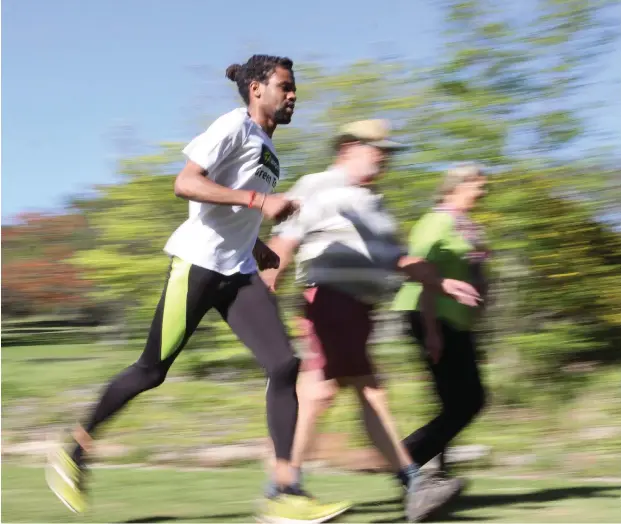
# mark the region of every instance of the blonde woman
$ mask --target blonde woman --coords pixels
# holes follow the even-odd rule
[[[425,351],[426,361],[432,374],[442,405],[441,413],[430,422],[407,437],[404,442],[414,461],[421,466],[437,455],[443,453],[448,443],[471,422],[484,406],[485,396],[476,359],[476,338],[473,330],[480,308],[466,307],[447,295],[423,293],[421,284],[407,281],[396,296],[393,309],[405,312],[410,332],[414,339]],[[481,228],[469,218],[469,214],[481,197],[485,194],[486,178],[482,166],[472,163],[458,165],[448,171],[440,187],[435,207],[421,218],[410,232],[409,255],[424,258],[434,265],[442,277],[470,282],[484,298],[487,291],[485,267],[489,254]],[[442,477],[447,478],[445,465],[441,464]]]

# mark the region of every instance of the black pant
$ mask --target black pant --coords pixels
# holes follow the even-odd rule
[[[279,314],[276,298],[267,288],[257,274],[226,276],[188,263],[173,257],[165,287],[155,313],[144,350],[138,361],[116,376],[107,387],[84,428],[89,433],[93,433],[97,426],[117,412],[129,401],[142,392],[156,387],[163,383],[171,366],[206,313],[212,308],[216,308],[242,342],[252,351],[269,378],[266,396],[268,425],[277,458],[289,460],[297,419],[298,402],[296,392],[296,385],[299,361],[295,356]]]
[[[443,339],[443,350],[441,358],[437,364],[433,364],[424,350],[425,358],[434,379],[436,389],[442,404],[441,412],[437,417],[404,439],[404,443],[415,462],[421,466],[443,451],[447,445],[462,429],[468,425],[484,406],[485,396],[477,363],[474,334],[470,332],[458,331],[445,322],[440,322]],[[407,316],[411,334],[422,348],[424,345],[424,327],[421,314],[417,312],[412,312]]]

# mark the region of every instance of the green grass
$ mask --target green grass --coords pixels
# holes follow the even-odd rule
[[[264,474],[256,469],[188,471],[133,469],[95,470],[91,478],[91,511],[78,518],[69,513],[46,488],[42,469],[2,466],[2,522],[251,522],[256,500],[260,495]],[[621,482],[616,483],[568,481],[560,479],[520,480],[490,477],[473,478],[469,491],[454,505],[454,510],[439,516],[444,520],[507,522],[618,522],[621,517]],[[403,521],[397,490],[391,479],[383,475],[324,475],[308,475],[308,488],[325,502],[346,499],[354,501],[357,505],[352,512],[341,517],[341,522],[396,522]]]
[[[106,460],[112,462],[149,461],[154,455],[173,451],[192,451],[196,448],[266,437],[264,393],[265,381],[248,353],[236,346],[212,352],[208,350],[183,352],[173,367],[164,385],[139,397],[108,425],[102,436],[107,442],[127,446],[129,450],[125,456]],[[484,414],[457,439],[456,444],[483,444],[492,447],[492,454],[483,466],[493,465],[507,474],[550,470],[584,476],[615,476],[621,469],[621,397],[616,394],[621,378],[621,369],[606,368],[592,373],[581,395],[573,401],[561,404],[552,412],[549,406],[507,409],[495,403],[494,393],[503,382],[500,369],[488,366],[486,373],[491,392],[491,402]],[[105,383],[140,355],[141,347],[94,344],[2,348],[2,443],[41,440],[43,431],[67,429],[85,414]],[[388,380],[389,400],[401,434],[405,435],[431,418],[437,409],[432,386],[411,348],[383,344],[375,349],[380,367]],[[350,448],[368,445],[359,421],[359,410],[351,392],[344,391],[321,423],[321,432],[348,434]],[[196,357],[207,364],[207,374],[199,379],[190,377],[188,371]],[[517,456],[536,457],[521,465],[504,461]]]

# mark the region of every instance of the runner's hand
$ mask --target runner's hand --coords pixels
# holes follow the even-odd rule
[[[268,269],[261,272],[260,275],[261,278],[265,284],[272,293],[276,293],[276,283],[278,271],[275,269]]]
[[[266,218],[273,220],[276,222],[280,222],[288,218],[297,211],[299,210],[299,202],[287,199],[287,198],[281,195],[266,195],[261,207],[261,211]]]
[[[280,264],[280,257],[258,238],[253,249],[253,254],[258,266],[261,271],[268,269],[277,269]]]
[[[454,298],[459,303],[472,307],[476,307],[482,300],[478,292],[472,285],[462,281],[451,279],[443,279],[442,284],[442,289],[444,293]]]

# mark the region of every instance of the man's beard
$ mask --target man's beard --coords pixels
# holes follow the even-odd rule
[[[292,120],[293,112],[287,111],[288,107],[289,106],[285,105],[280,108],[278,108],[274,114],[274,121],[276,124],[283,125],[289,124]]]

